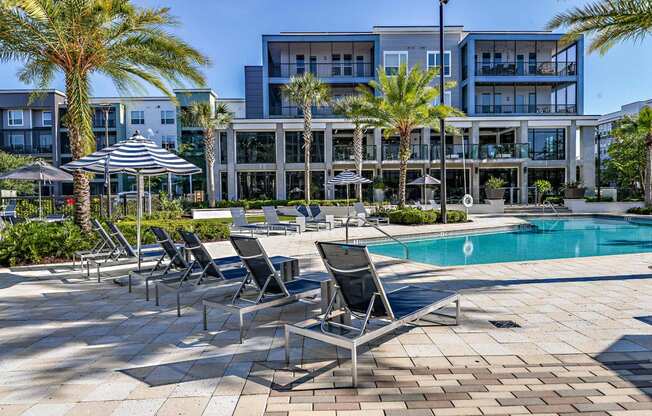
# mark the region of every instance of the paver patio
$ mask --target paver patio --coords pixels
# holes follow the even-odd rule
[[[201,293],[184,294],[182,316],[177,318],[173,297],[164,297],[160,307],[145,301],[141,287],[131,294],[109,280],[99,284],[62,271],[65,267],[0,269],[0,415],[342,415],[482,415],[505,414],[568,415],[652,415],[652,321],[643,318],[652,314],[652,254],[615,256],[443,268],[377,257],[381,277],[391,286],[409,283],[461,291],[463,320],[458,327],[423,322],[377,342],[360,355],[360,386],[351,389],[348,352],[298,337],[291,340],[291,365],[283,363],[283,323],[301,320],[318,312],[320,306],[301,304],[263,311],[249,319],[245,343],[238,344],[237,320],[213,310],[209,314],[209,332],[203,331],[198,307]],[[325,272],[312,243],[315,239],[341,240],[343,229],[286,237],[266,237],[261,240],[269,253],[298,256],[304,273],[319,275]],[[511,218],[476,218],[473,227],[492,227],[519,223]],[[208,245],[214,255],[234,254],[226,242]],[[521,328],[497,329],[488,320],[514,320]],[[378,235],[373,229],[352,229],[354,239]],[[391,233],[413,233],[416,228],[390,226]],[[438,232],[441,225],[418,229]],[[446,229],[470,227],[452,224]]]

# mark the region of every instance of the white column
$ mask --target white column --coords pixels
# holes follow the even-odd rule
[[[520,204],[528,204],[528,191],[529,183],[527,169],[528,171],[528,166],[529,154],[528,157],[522,164],[519,171],[520,199]],[[529,130],[528,121],[521,121],[519,131],[519,135],[516,141],[520,144],[527,144],[529,141]]]
[[[285,134],[282,123],[276,123],[275,141],[276,145],[275,147],[276,151],[275,165],[276,167],[276,198],[279,200],[286,200],[286,184],[285,161]]]
[[[566,172],[566,182],[572,182],[577,181],[576,173],[577,161],[577,126],[576,121],[572,121],[570,126],[567,130],[568,135],[566,139],[566,150],[567,148],[566,157],[566,163],[567,167]]]
[[[472,167],[470,176],[471,188],[471,194],[474,200],[477,204],[480,199],[480,180],[479,171],[480,161],[478,164]],[[472,122],[470,141],[471,146],[479,146],[479,138],[480,134],[478,122]],[[479,149],[478,154],[479,156]]]
[[[587,188],[587,193],[592,194],[595,192],[596,182],[596,169],[595,160],[596,156],[595,135],[595,127],[592,126],[580,127],[581,158],[582,168],[582,178],[583,186]]]
[[[236,193],[237,180],[236,173],[236,133],[231,126],[227,130],[227,173],[228,195],[228,200],[235,200],[237,196]]]

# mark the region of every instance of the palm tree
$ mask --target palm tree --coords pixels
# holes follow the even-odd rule
[[[619,121],[612,133],[613,137],[619,138],[624,136],[635,137],[639,140],[644,140],[646,147],[646,164],[643,183],[645,202],[648,206],[652,205],[652,109],[644,106],[636,117],[626,117]]]
[[[589,47],[590,52],[599,51],[602,55],[619,42],[630,40],[639,41],[652,32],[652,0],[599,0],[587,4],[581,7],[576,7],[557,15],[548,23],[547,28],[551,30],[562,28],[568,28],[568,32],[565,37],[565,41],[573,41],[583,34],[590,35],[594,37]]]
[[[99,74],[110,78],[121,93],[143,90],[141,81],[153,86],[173,99],[174,95],[167,84],[182,86],[181,80],[188,80],[197,85],[203,85],[205,80],[199,68],[209,63],[208,58],[166,30],[178,23],[166,7],[152,9],[136,7],[128,0],[0,0],[0,62],[20,61],[23,65],[19,73],[19,79],[40,89],[48,88],[57,72],[64,75],[67,109],[66,121],[73,159],[78,159],[95,149],[95,140],[92,129],[92,110],[90,104],[90,76]],[[77,171],[74,175],[75,214],[76,222],[85,230],[90,230],[90,203],[89,176]]]
[[[361,95],[353,95],[351,96],[346,96],[338,100],[333,103],[333,109],[335,113],[344,116],[352,122],[354,126],[353,135],[353,152],[355,165],[358,175],[362,176],[363,156],[363,143],[364,137],[367,127],[367,123],[365,107],[368,103]],[[357,189],[357,196],[360,202],[362,202],[362,184],[358,184]]]
[[[409,72],[406,64],[401,64],[395,76],[388,76],[382,67],[378,69],[378,81],[371,81],[369,85],[381,94],[376,96],[373,92],[362,86],[359,90],[367,103],[364,108],[365,115],[373,126],[384,129],[385,138],[398,134],[400,139],[399,146],[400,172],[399,177],[399,206],[404,208],[406,201],[406,189],[407,167],[411,154],[410,137],[413,130],[422,126],[428,126],[438,131],[440,118],[463,115],[460,111],[443,104],[433,105],[434,100],[439,96],[439,86],[432,86],[432,81],[438,76],[438,69],[434,68],[424,71],[417,64]],[[454,87],[454,82],[449,82],[444,85],[445,90]]]
[[[310,203],[310,158],[312,139],[312,107],[322,105],[328,102],[330,94],[329,88],[313,75],[309,72],[299,76],[293,76],[288,84],[284,86],[283,91],[290,101],[296,104],[301,110],[303,114],[304,126],[303,136],[304,162],[304,176],[305,198],[307,203]]]
[[[225,103],[218,103],[213,111],[211,104],[207,102],[196,102],[192,104],[183,112],[182,117],[184,124],[188,126],[196,127],[202,130],[202,136],[206,166],[206,189],[208,198],[209,206],[214,207],[216,203],[214,176],[216,131],[226,128],[232,121],[233,116],[228,107]]]

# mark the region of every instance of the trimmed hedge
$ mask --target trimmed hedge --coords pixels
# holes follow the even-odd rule
[[[395,224],[410,225],[433,224],[439,222],[441,217],[441,212],[433,210],[422,210],[415,208],[403,208],[405,209],[396,210],[389,212],[390,223]],[[447,212],[447,217],[448,223],[467,222],[466,212],[461,211],[452,210]]]
[[[652,207],[635,207],[627,210],[627,213],[633,214],[644,215],[652,215]]]
[[[50,223],[34,221],[6,227],[0,234],[0,264],[7,266],[25,265],[71,259],[74,252],[77,251],[91,249],[94,239],[82,232],[80,228],[71,221],[60,223]]]
[[[156,226],[165,229],[173,238],[177,239],[177,229],[181,228],[196,233],[203,242],[218,241],[227,239],[230,234],[230,220],[227,222],[222,219],[201,219],[197,220],[189,219],[180,219],[176,220],[144,220],[141,222],[142,232],[141,236],[143,244],[150,244],[155,242],[154,235],[148,231],[149,227]],[[137,225],[135,221],[120,221],[117,225],[131,244],[136,245],[136,229]]]

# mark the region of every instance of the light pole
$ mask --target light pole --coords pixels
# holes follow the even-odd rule
[[[447,224],[447,209],[446,164],[446,154],[445,131],[445,121],[443,117],[440,121],[440,200],[442,223]],[[440,63],[439,67],[440,105],[445,105],[444,72],[444,58],[445,54],[444,47],[444,5],[448,3],[448,0],[439,0],[439,53]]]
[[[104,104],[102,107],[104,117],[105,137],[104,144],[105,148],[109,147],[109,115],[112,105],[108,104]],[[107,207],[106,205],[107,213],[107,218],[111,218],[112,213],[111,200],[111,191],[110,174],[105,176],[105,194],[107,198]]]

